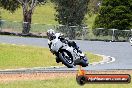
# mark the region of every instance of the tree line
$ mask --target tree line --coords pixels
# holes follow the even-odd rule
[[[93,31],[95,35],[100,35],[99,30],[96,30],[96,28],[104,28],[104,33],[101,34],[103,35],[107,35],[111,34],[109,30],[110,29],[118,29],[118,31],[116,31],[116,35],[119,36],[124,36],[124,37],[129,35],[130,33],[131,32],[126,33],[122,30],[126,30],[130,31],[128,30],[132,29],[132,0],[103,0],[102,5],[100,7],[99,12],[95,20],[93,27],[94,30]]]
[[[97,14],[98,14],[95,20],[93,27],[93,29],[99,28],[103,28],[108,29],[113,28],[121,30],[128,30],[132,28],[132,0],[94,0],[50,0],[53,3],[55,4],[55,8],[57,13],[54,15],[56,16],[55,20],[58,21],[59,24],[70,26],[78,26],[83,25],[86,23],[82,20],[84,20],[86,14],[91,12]],[[23,28],[22,33],[24,34],[28,34],[30,30],[31,26],[32,19],[32,15],[34,11],[36,6],[43,5],[47,2],[49,1],[49,0],[0,0],[0,7],[1,7],[12,12],[21,7],[22,7],[23,13]],[[96,35],[98,34],[97,31],[98,30],[93,30]],[[109,30],[104,30],[107,31]]]

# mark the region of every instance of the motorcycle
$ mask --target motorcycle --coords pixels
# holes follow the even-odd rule
[[[66,43],[61,42],[61,40],[59,38],[60,34],[58,34],[60,33],[56,34],[55,38],[51,40],[51,47],[50,48],[53,54],[55,54],[58,60],[56,61],[60,60],[58,61],[63,62],[61,63],[65,65],[69,68],[72,68],[77,65],[82,65],[80,66],[84,67],[88,66],[88,60],[86,56],[82,53],[80,55],[79,51],[78,53],[76,49]]]

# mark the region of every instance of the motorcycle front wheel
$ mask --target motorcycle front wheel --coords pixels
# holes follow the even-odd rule
[[[69,68],[73,68],[74,66],[73,58],[70,52],[65,50],[64,50],[60,52],[59,55],[60,59],[64,65],[65,65]]]

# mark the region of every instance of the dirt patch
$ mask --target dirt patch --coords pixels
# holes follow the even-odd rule
[[[20,80],[44,80],[53,79],[60,78],[75,77],[77,73],[78,72],[71,72],[63,73],[65,72],[61,73],[36,73],[22,74],[0,74],[0,82],[8,82]],[[115,70],[117,71],[114,70],[112,71],[87,71],[87,74],[132,74],[132,70]]]
[[[71,77],[77,75],[74,73],[31,73],[27,74],[0,74],[0,82],[7,82],[19,80],[45,80],[59,78]]]

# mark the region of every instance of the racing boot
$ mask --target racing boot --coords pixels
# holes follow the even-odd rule
[[[61,62],[61,60],[57,57],[55,58],[57,63]]]

